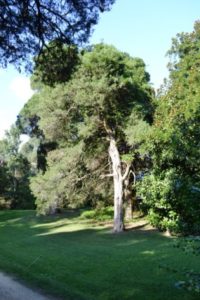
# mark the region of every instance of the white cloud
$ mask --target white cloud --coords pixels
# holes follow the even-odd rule
[[[30,83],[30,79],[22,76],[16,76],[11,82],[9,86],[10,89],[14,95],[16,97],[22,102],[24,102],[28,100],[33,94],[33,91],[31,90]]]

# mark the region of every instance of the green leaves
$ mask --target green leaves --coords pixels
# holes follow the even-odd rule
[[[200,180],[199,174],[200,170],[200,132],[199,128],[200,114],[200,95],[199,54],[200,40],[199,36],[200,28],[200,23],[197,22],[191,34],[180,34],[173,41],[172,49],[169,54],[176,58],[171,65],[170,81],[164,93],[158,98],[154,124],[150,134],[150,139],[148,144],[152,156],[154,167],[151,175],[142,182],[144,198],[152,217],[152,222],[156,219],[155,223],[163,229],[172,228],[175,232],[194,233],[196,234],[200,232],[200,225],[198,217],[200,212],[199,194]]]

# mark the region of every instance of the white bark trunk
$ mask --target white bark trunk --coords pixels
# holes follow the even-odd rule
[[[113,174],[114,192],[114,226],[113,231],[117,233],[123,231],[124,227],[123,222],[123,181],[121,163],[119,152],[116,143],[115,139],[112,137],[110,137],[109,155],[112,163]]]

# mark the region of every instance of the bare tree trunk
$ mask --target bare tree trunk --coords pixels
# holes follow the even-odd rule
[[[109,151],[109,155],[112,163],[113,178],[114,188],[114,226],[113,231],[117,233],[121,232],[124,230],[123,217],[123,181],[121,163],[119,152],[116,143],[115,139],[112,136],[108,139],[110,139]]]
[[[132,194],[132,190],[130,186],[129,180],[129,176],[128,179],[127,177],[125,181],[124,179],[124,212],[125,220],[132,220],[133,214],[133,203]]]

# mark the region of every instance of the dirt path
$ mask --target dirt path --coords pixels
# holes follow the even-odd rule
[[[40,294],[23,285],[7,275],[0,273],[0,299],[3,300],[53,300],[53,298],[52,297],[48,297]],[[55,297],[54,300],[56,300]]]

